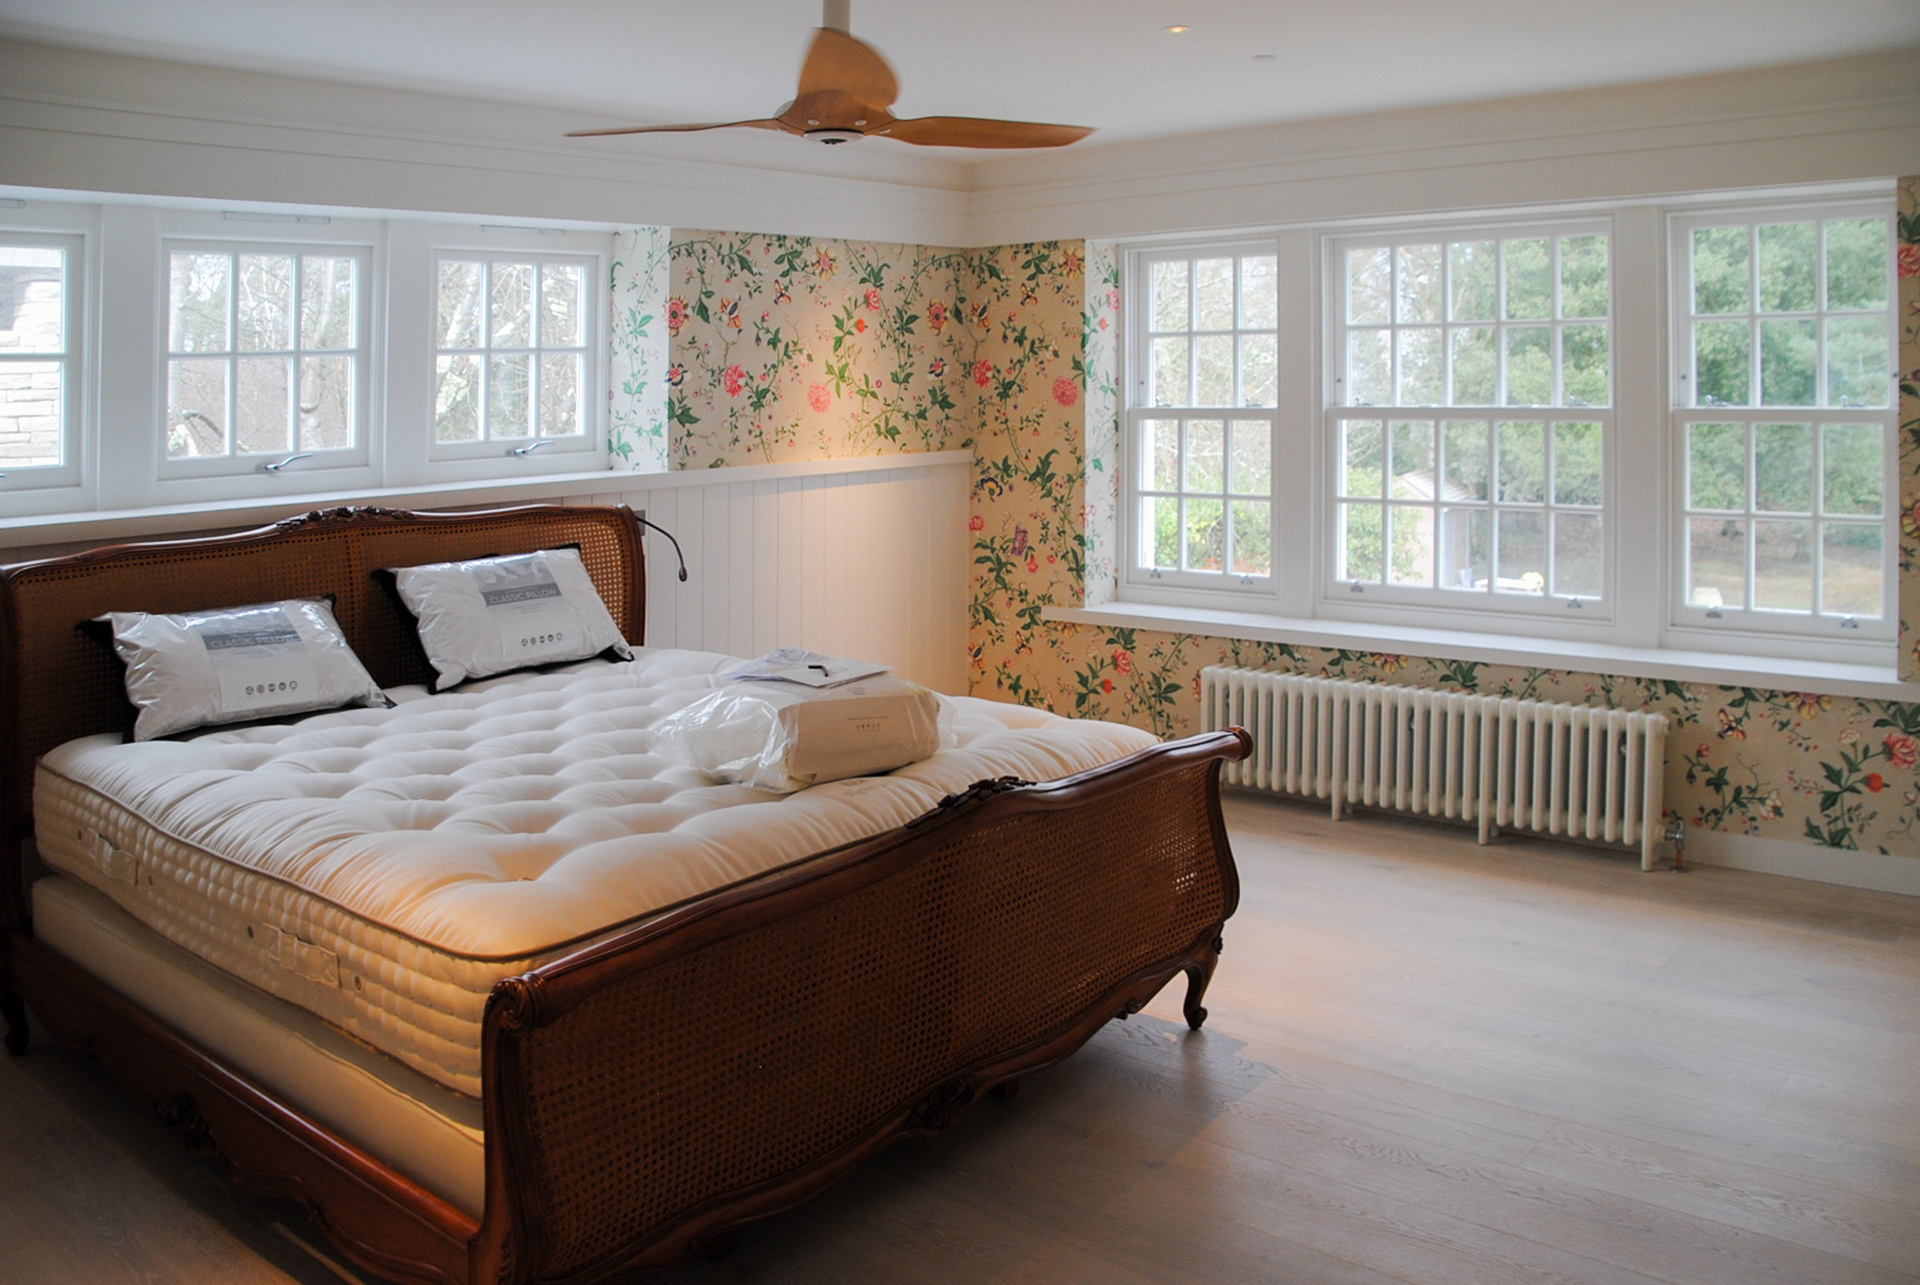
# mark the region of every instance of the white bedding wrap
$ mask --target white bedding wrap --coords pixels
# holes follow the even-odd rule
[[[936,693],[901,679],[882,675],[826,689],[775,681],[736,682],[662,720],[655,730],[662,748],[727,781],[787,794],[820,783],[890,771],[922,760],[957,742],[952,710]]]

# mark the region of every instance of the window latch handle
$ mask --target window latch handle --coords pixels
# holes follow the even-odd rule
[[[506,452],[509,456],[524,457],[539,449],[553,444],[551,440],[541,440],[510,448]]]
[[[259,471],[272,474],[276,474],[292,465],[297,461],[314,457],[312,452],[301,452],[289,456],[276,462],[264,462],[259,467]]]

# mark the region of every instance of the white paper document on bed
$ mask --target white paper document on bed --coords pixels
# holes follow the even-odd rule
[[[828,688],[891,672],[890,665],[844,657],[831,657],[797,647],[779,647],[735,670],[730,676],[737,681],[770,681],[795,683],[814,688]]]

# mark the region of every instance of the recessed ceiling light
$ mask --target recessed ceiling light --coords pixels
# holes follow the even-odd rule
[[[1167,34],[1178,35],[1186,33],[1190,30],[1190,26],[1180,24],[1166,26],[1164,30]]]

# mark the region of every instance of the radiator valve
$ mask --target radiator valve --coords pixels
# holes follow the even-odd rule
[[[1673,868],[1676,873],[1685,873],[1687,869],[1684,858],[1686,838],[1686,822],[1678,816],[1668,819],[1662,836],[1671,846],[1673,857]]]

